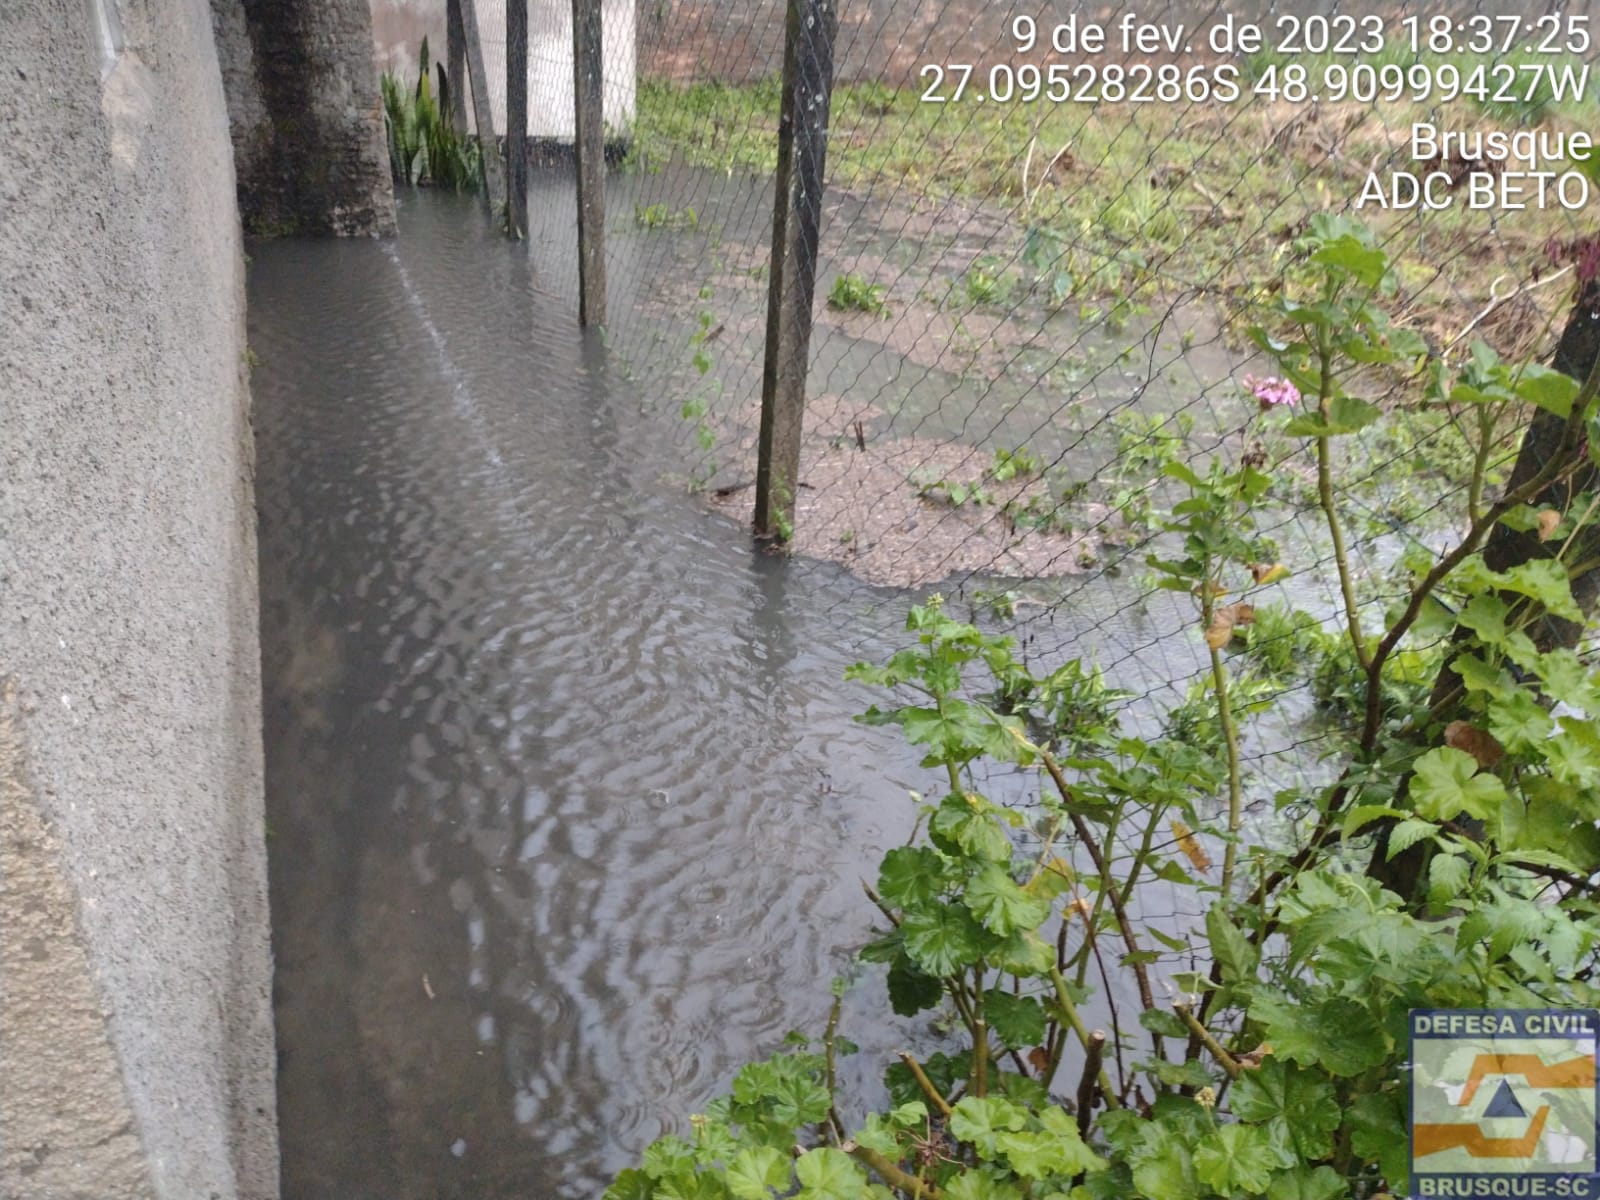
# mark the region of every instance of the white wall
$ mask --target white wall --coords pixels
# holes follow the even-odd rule
[[[528,135],[571,143],[574,139],[574,96],[571,0],[529,0]],[[635,0],[604,0],[602,7],[604,71],[604,119],[609,128],[620,131],[632,126],[636,103]],[[496,131],[506,129],[506,77],[505,0],[477,0],[477,14],[481,30]]]

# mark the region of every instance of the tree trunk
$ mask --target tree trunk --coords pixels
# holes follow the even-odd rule
[[[1576,471],[1545,488],[1531,506],[1570,514],[1576,497],[1600,488],[1600,474],[1587,459],[1585,446],[1566,443],[1567,421],[1542,409],[1535,413],[1526,431],[1507,488],[1508,492],[1526,484],[1554,458],[1581,454],[1585,460]],[[1553,358],[1552,366],[1582,383],[1600,359],[1600,280],[1583,284]],[[1540,540],[1536,530],[1515,530],[1500,522],[1489,533],[1483,552],[1486,565],[1499,573],[1523,563],[1555,556],[1564,546],[1562,539]],[[1405,898],[1414,895],[1428,863],[1427,843],[1420,843],[1388,860],[1389,823],[1380,830],[1368,873]],[[1586,618],[1594,613],[1600,598],[1600,521],[1589,521],[1573,539],[1569,561],[1584,568],[1570,579],[1573,596]],[[1541,651],[1577,646],[1585,625],[1538,611],[1525,629]],[[1461,678],[1452,670],[1453,653],[1442,667],[1429,699],[1439,716],[1428,736],[1437,737],[1439,730],[1462,715],[1460,707]],[[1472,637],[1469,630],[1457,630],[1457,643]],[[1525,602],[1508,595],[1507,601]]]

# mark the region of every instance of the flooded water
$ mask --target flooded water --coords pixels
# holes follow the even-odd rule
[[[676,426],[573,319],[565,263],[508,247],[471,201],[425,195],[405,202],[398,242],[275,242],[251,246],[250,341],[255,352],[268,795],[284,1190],[287,1200],[591,1197],[649,1141],[713,1095],[743,1060],[773,1051],[789,1028],[821,1029],[829,980],[872,925],[857,883],[912,823],[906,789],[938,786],[890,732],[851,723],[869,697],[840,681],[847,663],[890,653],[907,597],[865,588],[832,566],[773,559],[671,482]],[[1122,686],[1180,677],[1197,663],[1181,618],[1133,603],[1126,583],[1081,581],[1055,641],[1119,666]],[[612,305],[636,309],[656,284],[643,258],[634,275],[613,271]],[[863,1071],[904,1032],[853,1023]]]

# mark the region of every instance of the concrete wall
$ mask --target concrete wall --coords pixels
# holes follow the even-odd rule
[[[5,0],[0,5],[0,148],[0,656],[0,1196],[8,1200],[267,1199],[278,1195],[261,776],[252,457],[245,358],[241,245],[221,80],[207,1],[202,0]]]
[[[232,129],[241,216],[248,231],[265,234],[314,233],[385,235],[394,232],[395,212],[367,0],[211,0]]]

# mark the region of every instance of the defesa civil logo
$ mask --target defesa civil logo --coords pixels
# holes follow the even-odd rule
[[[1597,1159],[1596,1043],[1600,1041],[1600,1014],[1590,1010],[1414,1010],[1410,1013],[1412,1078],[1411,1178],[1409,1192],[1414,1197],[1573,1197],[1600,1200],[1600,1163]]]

